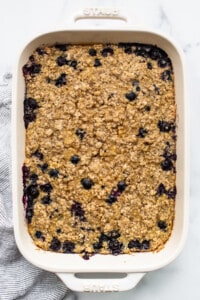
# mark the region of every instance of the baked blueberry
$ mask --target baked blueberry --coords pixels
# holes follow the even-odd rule
[[[169,189],[166,193],[166,194],[168,197],[169,198],[174,199],[175,200],[177,192],[176,187],[172,188],[174,189]]]
[[[150,248],[150,241],[146,240],[143,240],[142,243],[142,249],[147,250]]]
[[[110,47],[105,47],[101,52],[101,53],[103,57],[107,57],[109,55],[113,55],[114,53],[113,49]]]
[[[62,231],[59,227],[56,231],[57,234],[60,234]]]
[[[47,54],[47,52],[43,49],[39,47],[36,49],[36,53],[37,51],[38,55],[42,55],[41,56],[45,54]]]
[[[36,183],[36,182],[38,179],[38,175],[34,173],[33,172],[30,176],[30,181],[31,179],[32,183]]]
[[[52,201],[49,195],[45,196],[41,198],[41,203],[45,205],[49,205]]]
[[[31,65],[29,64],[24,65],[23,70],[23,74],[24,76],[28,75],[33,76],[36,74],[40,73],[42,65],[41,67],[41,64],[37,64],[33,62],[32,63]]]
[[[148,132],[147,130],[141,127],[140,127],[138,132],[137,137],[144,138]]]
[[[139,240],[137,239],[135,240],[130,240],[128,244],[128,248],[131,249],[133,248],[140,249],[142,248],[142,246]]]
[[[30,170],[25,164],[22,166],[23,181],[24,186],[29,176]]]
[[[96,58],[94,62],[94,67],[100,67],[102,64],[100,60]]]
[[[147,105],[144,107],[145,111],[149,112],[151,110],[151,106]]]
[[[28,97],[30,98],[25,98],[24,102],[24,106],[25,112],[28,110],[33,110],[38,108],[39,107],[37,102],[34,98]]]
[[[74,243],[67,240],[66,239],[63,243],[62,249],[63,253],[72,253],[75,247],[75,244]]]
[[[110,194],[108,198],[106,200],[107,203],[111,205],[112,204],[116,202],[117,201],[117,197],[115,195],[111,194]]]
[[[72,164],[78,164],[80,161],[80,157],[78,155],[75,155],[71,156],[70,160]]]
[[[111,239],[108,243],[108,247],[111,251],[113,255],[117,255],[121,253],[123,246],[122,242],[121,244],[117,239]]]
[[[59,176],[59,171],[55,169],[50,169],[49,171],[49,175],[50,177],[54,177],[54,178]]]
[[[94,184],[94,182],[89,178],[83,178],[82,180],[81,178],[81,183],[84,188],[88,190],[91,189]]]
[[[27,196],[30,196],[34,199],[38,197],[39,193],[38,188],[37,190],[37,186],[36,184],[32,184],[28,186],[26,190]]]
[[[42,171],[44,174],[48,168],[48,163],[45,163],[41,165],[39,163],[38,166]]]
[[[148,62],[147,64],[147,68],[151,70],[153,69],[152,63]]]
[[[63,87],[61,86],[66,85],[67,81],[66,79],[66,75],[67,74],[63,73],[55,80],[55,85],[58,87]]]
[[[31,113],[26,113],[24,116],[24,121],[25,127],[27,130],[29,123],[30,123],[34,121],[35,121],[36,117],[36,114],[33,112],[29,112]]]
[[[159,48],[155,46],[153,47],[152,48],[150,52],[150,58],[154,60],[162,59],[163,58],[167,57],[167,56],[166,52]]]
[[[158,221],[157,226],[158,224],[158,226],[162,231],[166,231],[167,225],[165,221],[160,221],[162,220]]]
[[[82,221],[86,221],[86,218],[84,216],[85,213],[82,207],[82,204],[80,202],[76,201],[75,200],[71,207],[71,212],[72,216],[79,217],[80,220]]]
[[[166,121],[162,120],[159,120],[157,124],[157,125],[161,132],[169,132],[175,128],[175,125],[171,122]]]
[[[158,66],[161,68],[163,68],[167,66],[168,64],[169,66],[169,62],[170,63],[168,58],[161,58],[163,59],[159,59],[158,62]]]
[[[167,81],[168,79],[168,81],[172,80],[172,75],[171,77],[172,73],[171,70],[166,70],[161,74],[161,78],[163,81]]]
[[[90,56],[96,56],[97,55],[97,51],[93,48],[90,48],[88,52]]]
[[[132,48],[133,47],[127,46],[124,48],[124,52],[127,54],[132,54],[133,53]]]
[[[85,137],[86,133],[87,132],[83,129],[81,128],[77,128],[79,129],[76,129],[75,133],[80,139],[81,140]]]
[[[93,246],[94,250],[98,250],[102,248],[103,244],[102,246],[102,242],[97,242],[93,244]]]
[[[51,184],[49,183],[44,184],[40,185],[40,189],[44,192],[49,194],[49,192],[50,194],[53,188]]]
[[[119,183],[118,181],[117,187],[120,192],[122,192],[126,189],[127,185],[125,181],[120,181]]]
[[[40,238],[42,237],[42,232],[40,231],[36,231],[35,233],[35,237],[39,239]]]
[[[67,64],[69,62],[67,61],[65,56],[59,56],[58,58],[57,56],[56,62],[58,66],[62,66]]]
[[[61,51],[67,51],[69,44],[57,44],[54,46],[57,50],[58,49]]]
[[[158,186],[157,191],[157,195],[161,196],[162,195],[166,193],[166,191],[165,187],[162,183]]]
[[[163,171],[169,171],[173,169],[173,165],[172,161],[168,158],[165,159],[165,160],[161,162],[161,167]]]
[[[44,157],[42,153],[37,149],[32,155],[36,157],[40,160],[43,160],[43,156]]]
[[[70,61],[69,65],[75,69],[77,69],[77,64],[78,64],[77,60],[74,60]]]
[[[109,232],[107,236],[110,238],[108,239],[116,239],[120,237],[121,235],[118,230],[113,230]]]
[[[30,224],[33,216],[34,215],[34,211],[32,207],[28,207],[26,210],[26,217],[28,224]]]
[[[110,239],[108,235],[102,232],[99,238],[99,240],[102,244],[103,241],[107,241],[106,242],[110,240],[108,239]]]
[[[137,95],[137,94],[132,91],[130,92],[125,94],[125,96],[128,100],[132,102],[132,101],[136,99]]]
[[[51,241],[49,248],[54,251],[59,251],[61,247],[61,242],[55,237],[53,237],[53,239]]]

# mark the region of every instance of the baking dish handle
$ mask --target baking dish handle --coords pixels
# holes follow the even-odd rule
[[[127,273],[125,277],[121,278],[87,278],[89,277],[87,275],[84,279],[84,272],[82,278],[77,278],[76,274],[70,273],[57,273],[58,277],[62,280],[67,287],[73,291],[82,292],[114,292],[130,290],[136,286],[146,273]],[[91,277],[92,277],[92,273],[91,272]]]

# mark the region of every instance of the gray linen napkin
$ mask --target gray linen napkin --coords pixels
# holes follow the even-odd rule
[[[45,300],[75,299],[75,297],[57,277],[55,274],[37,268],[24,259],[19,252],[15,243],[13,232],[12,213],[12,201],[10,175],[10,164],[11,160],[10,153],[10,127],[11,105],[11,74],[7,73],[3,78],[0,78],[0,300],[12,300],[17,299],[34,300],[38,299]]]

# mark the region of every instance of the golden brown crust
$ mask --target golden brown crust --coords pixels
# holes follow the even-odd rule
[[[45,250],[54,250],[62,252],[62,245],[66,240],[75,244],[74,253],[91,252],[118,254],[110,244],[111,238],[101,242],[100,249],[94,249],[93,243],[98,243],[102,233],[108,236],[114,230],[121,234],[116,239],[122,253],[130,253],[136,251],[156,251],[162,248],[170,236],[173,226],[175,203],[175,154],[176,150],[175,133],[176,108],[175,103],[173,72],[170,73],[170,80],[161,78],[164,71],[171,70],[171,66],[158,67],[158,60],[134,54],[135,45],[131,46],[133,53],[129,54],[125,53],[124,48],[117,45],[109,45],[115,53],[102,56],[101,52],[105,45],[96,44],[94,45],[70,45],[65,52],[54,46],[44,46],[40,55],[38,50],[34,52],[28,66],[33,63],[41,65],[39,72],[24,71],[26,86],[26,99],[31,98],[36,100],[39,107],[35,109],[36,119],[28,123],[26,131],[26,153],[25,164],[29,171],[29,175],[33,173],[39,175],[34,187],[39,191],[39,196],[34,198],[32,206],[34,212],[28,225],[29,232],[37,246]],[[50,183],[53,189],[49,194],[52,202],[43,205],[41,199],[49,193],[41,190],[40,185]],[[110,195],[117,192],[117,184],[123,180],[127,186],[112,202],[108,200]],[[80,181],[84,178],[89,178],[93,184],[90,189],[85,189]],[[171,130],[160,131],[158,124],[163,121],[169,122]],[[169,171],[163,170],[160,164],[167,159],[173,165]],[[66,84],[59,86],[58,78],[65,73]],[[51,246],[53,237],[61,242],[56,249]],[[65,57],[66,63],[60,67],[57,60],[60,56]],[[52,169],[59,171],[58,176],[52,177],[48,174]],[[70,161],[75,154],[81,159],[75,164]],[[97,56],[91,56],[88,52],[93,47],[97,52]],[[131,247],[130,241],[139,241],[139,247]],[[32,182],[28,178],[25,185],[25,197],[27,188]],[[99,59],[102,65],[94,67],[95,59]],[[43,160],[32,153],[43,153]],[[145,241],[149,243],[146,248],[141,246]],[[131,96],[136,99],[127,100]],[[83,212],[76,213],[76,209]],[[36,232],[40,232],[38,239]]]

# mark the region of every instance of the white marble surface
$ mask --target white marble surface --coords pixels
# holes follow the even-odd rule
[[[107,299],[121,299],[125,300],[134,299],[146,300],[151,299],[173,300],[177,299],[188,300],[196,300],[200,299],[200,196],[200,143],[199,139],[200,117],[200,43],[200,2],[196,0],[118,0],[92,0],[88,1],[50,0],[17,0],[0,0],[0,35],[1,39],[0,56],[0,84],[2,81],[2,74],[5,72],[12,72],[18,53],[23,45],[40,32],[50,31],[55,26],[62,26],[65,28],[70,15],[76,7],[92,7],[92,6],[125,8],[127,6],[133,24],[140,24],[149,28],[157,29],[172,36],[180,45],[184,51],[186,58],[190,108],[190,120],[191,152],[190,157],[191,161],[190,182],[191,186],[190,199],[190,225],[188,237],[185,247],[180,256],[173,262],[160,270],[148,273],[136,288],[127,292],[120,293],[94,294],[87,294],[81,293],[77,294],[78,300]],[[106,26],[108,23],[102,22],[102,26]]]

